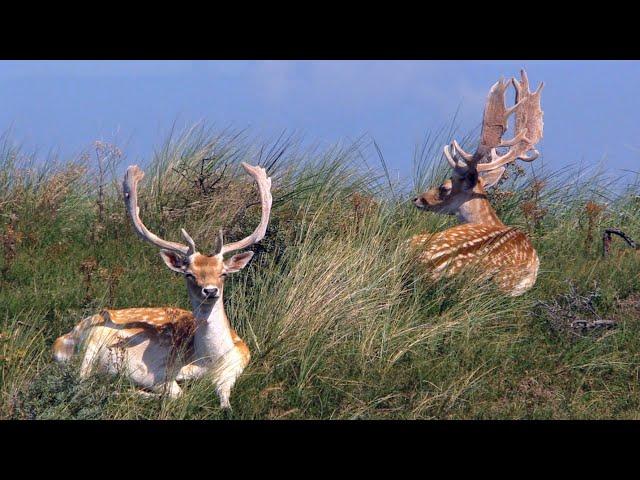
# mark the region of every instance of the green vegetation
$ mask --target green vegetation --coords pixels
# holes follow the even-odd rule
[[[57,336],[70,330],[80,319],[106,306],[115,308],[167,305],[189,308],[184,282],[165,268],[154,248],[136,238],[124,210],[120,190],[123,161],[116,149],[97,143],[96,152],[66,163],[50,159],[43,165],[2,139],[0,151],[0,418],[266,419],[563,418],[640,418],[640,254],[615,240],[610,257],[601,258],[601,232],[605,226],[621,227],[634,238],[640,237],[640,204],[637,183],[615,192],[602,174],[575,169],[545,174],[539,165],[509,169],[509,178],[491,195],[501,219],[528,232],[542,260],[537,285],[521,298],[505,298],[491,285],[470,283],[471,274],[432,283],[414,263],[405,243],[413,234],[444,229],[456,220],[418,211],[408,201],[413,193],[386,175],[373,146],[361,141],[348,145],[304,150],[290,137],[260,147],[242,132],[215,134],[201,126],[169,138],[149,162],[141,186],[141,214],[146,224],[166,239],[180,240],[179,229],[184,226],[206,254],[220,226],[231,241],[251,232],[260,217],[255,187],[238,166],[240,161],[266,165],[273,178],[274,207],[268,232],[249,267],[226,280],[225,301],[230,320],[252,351],[252,361],[233,389],[231,413],[221,411],[212,384],[206,379],[187,383],[181,400],[147,399],[135,395],[126,379],[96,375],[82,383],[75,376],[77,364],[62,367],[51,362],[50,347]],[[429,137],[416,153],[415,184],[418,191],[446,175],[439,148],[449,139],[443,133]],[[572,329],[571,321],[600,319],[615,320],[615,329]]]

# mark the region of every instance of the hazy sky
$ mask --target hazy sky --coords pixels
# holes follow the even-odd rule
[[[307,141],[331,143],[368,134],[376,140],[392,170],[409,175],[413,151],[428,130],[438,129],[449,122],[459,106],[459,126],[463,133],[479,125],[488,88],[501,76],[517,76],[520,67],[526,67],[533,87],[541,80],[546,81],[541,104],[544,111],[544,138],[539,147],[546,165],[556,168],[574,162],[596,163],[605,158],[612,169],[640,170],[640,62],[634,61],[182,61],[0,61],[0,131],[12,128],[14,140],[43,152],[58,148],[63,155],[76,154],[97,139],[116,140],[132,162],[148,159],[153,149],[162,142],[175,120],[179,128],[201,120],[221,126],[250,127],[250,132],[263,138],[273,137],[285,129],[302,133]]]

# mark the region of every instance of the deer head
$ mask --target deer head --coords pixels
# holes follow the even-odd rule
[[[504,174],[506,164],[520,160],[530,162],[538,158],[539,152],[533,148],[542,138],[543,125],[540,95],[544,84],[542,82],[534,93],[530,92],[528,79],[525,71],[521,69],[521,81],[513,78],[509,81],[500,80],[493,85],[489,93],[484,112],[481,138],[475,153],[471,154],[464,151],[456,140],[444,147],[444,155],[453,170],[452,176],[440,185],[427,191],[413,199],[415,206],[420,209],[446,214],[458,214],[464,222],[474,199],[486,200],[486,189],[496,184]],[[515,136],[509,140],[501,139],[507,130],[508,117],[515,112]],[[505,96],[507,88],[512,83],[516,91],[515,104],[508,109],[505,105]],[[498,154],[498,149],[505,150]]]
[[[160,254],[166,265],[173,271],[181,274],[185,277],[190,297],[198,303],[213,304],[221,298],[225,277],[244,268],[253,256],[253,252],[249,251],[237,254],[225,260],[224,254],[248,247],[260,241],[264,237],[269,219],[272,201],[271,191],[271,179],[267,176],[264,168],[257,166],[251,166],[243,162],[242,166],[254,179],[258,185],[262,209],[261,221],[253,233],[240,241],[224,244],[222,230],[218,233],[211,256],[198,253],[193,239],[183,228],[181,232],[187,244],[179,243],[163,240],[148,230],[139,217],[139,208],[137,202],[137,185],[144,176],[144,172],[135,165],[128,167],[123,184],[124,197],[127,210],[137,234],[144,240],[160,248]]]

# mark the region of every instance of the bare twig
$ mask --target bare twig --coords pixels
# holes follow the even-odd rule
[[[616,320],[602,318],[598,313],[594,301],[600,296],[600,292],[596,284],[593,290],[583,295],[579,293],[575,285],[571,284],[568,292],[557,296],[549,302],[538,301],[537,305],[543,308],[548,316],[551,329],[557,333],[567,333],[573,336],[580,337],[588,331],[594,331],[600,329],[609,329],[617,326]]]
[[[613,320],[576,320],[571,323],[570,327],[575,329],[588,330],[598,328],[611,328],[617,325],[617,322]]]
[[[621,230],[613,228],[608,228],[604,230],[603,237],[603,257],[605,257],[609,254],[613,234],[620,236],[631,248],[635,249],[639,248],[637,243]]]

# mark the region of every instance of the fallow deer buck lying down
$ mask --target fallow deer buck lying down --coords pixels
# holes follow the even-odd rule
[[[532,287],[536,281],[539,265],[537,253],[526,235],[515,228],[504,225],[497,216],[487,198],[486,189],[496,184],[505,172],[505,165],[518,159],[528,162],[535,160],[540,154],[534,147],[542,137],[543,125],[540,98],[543,82],[534,93],[530,92],[526,72],[522,69],[520,82],[514,78],[510,82],[499,80],[490,90],[485,108],[480,142],[474,154],[466,153],[455,140],[444,148],[444,154],[453,171],[452,177],[437,187],[429,190],[413,200],[416,207],[429,211],[457,216],[461,224],[436,234],[415,235],[410,241],[411,245],[419,250],[418,259],[430,267],[433,278],[455,274],[469,264],[478,265],[485,275],[493,277],[501,289],[513,296],[522,294]],[[507,127],[508,117],[515,112],[515,136],[509,140],[502,139]],[[516,90],[515,105],[507,109],[505,105],[505,93],[511,82]],[[499,154],[497,148],[508,148],[506,152]]]
[[[187,245],[163,240],[148,230],[140,219],[137,201],[137,185],[145,174],[136,166],[129,166],[125,176],[123,186],[126,207],[138,236],[160,249],[160,255],[170,269],[184,275],[192,307],[192,312],[172,307],[109,309],[80,321],[72,331],[58,338],[53,345],[54,359],[59,362],[68,361],[78,347],[84,349],[79,375],[84,379],[94,367],[109,373],[123,372],[137,385],[156,394],[165,393],[174,398],[180,396],[182,391],[177,382],[207,375],[214,381],[222,408],[228,408],[231,388],[248,363],[250,356],[249,349],[232,328],[225,313],[223,301],[223,286],[226,275],[243,269],[254,255],[252,251],[237,254],[225,260],[223,254],[248,247],[260,241],[265,235],[271,208],[271,181],[263,168],[242,163],[243,168],[255,179],[259,189],[262,212],[261,221],[253,233],[242,240],[224,245],[221,230],[216,240],[213,253],[209,256],[199,253],[192,238],[182,229]]]

